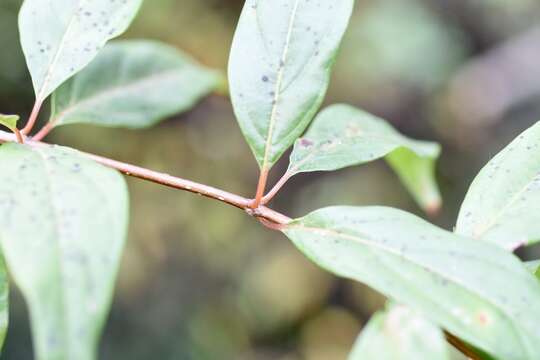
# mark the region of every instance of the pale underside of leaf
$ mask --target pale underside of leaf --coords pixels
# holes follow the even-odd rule
[[[385,158],[418,202],[424,209],[435,210],[440,206],[441,200],[435,177],[435,162],[440,153],[440,146],[434,143],[409,139],[399,133],[385,121],[365,112],[350,106],[341,104],[332,106],[321,112],[304,136],[296,142],[290,161],[288,172],[291,176],[302,172],[323,171],[331,171],[365,163],[381,158]]]
[[[403,305],[388,305],[386,310],[375,313],[360,335],[348,360],[408,360],[412,359],[419,360],[449,360],[449,347],[446,342],[442,330],[418,313]]]
[[[521,246],[531,244],[540,241],[540,167],[540,122],[524,132],[490,161],[480,172],[473,182],[461,207],[456,227],[456,232],[463,235],[486,241],[492,242],[508,250],[513,250]]]
[[[98,339],[110,304],[115,279],[126,234],[128,197],[125,183],[120,174],[80,156],[76,151],[59,147],[31,148],[23,145],[8,144],[0,146],[0,163],[2,167],[0,186],[0,243],[10,271],[21,290],[29,306],[36,359],[86,360],[95,358]]]
[[[99,0],[24,0],[19,16],[19,26],[22,46],[31,75],[36,95],[37,101],[41,102],[51,94],[59,85],[86,66],[97,54],[107,41],[119,35],[125,31],[136,14],[143,0],[125,0],[121,1]]]
[[[59,88],[53,95],[51,121],[55,126],[74,123],[88,123],[106,126],[123,126],[131,128],[140,128],[150,126],[167,117],[188,109],[217,86],[221,79],[218,73],[198,65],[191,59],[174,48],[152,41],[129,40],[113,42],[107,45],[90,65]]]
[[[535,280],[513,255],[483,242],[475,242],[437,228],[409,214],[394,209],[376,208],[335,207],[320,210],[292,223],[284,231],[307,256],[324,268],[338,275],[363,282],[395,300],[422,312],[438,325],[490,354],[506,359],[537,359],[540,355],[540,350],[536,345],[540,338],[540,331],[535,324],[540,315],[540,289]]]
[[[330,72],[340,42],[352,11],[353,0],[341,0],[329,2],[317,2],[306,0],[278,0],[270,2],[258,0],[249,0],[245,4],[232,47],[229,68],[231,95],[236,115],[243,132],[261,167],[269,169],[305,129],[319,107],[328,85]]]

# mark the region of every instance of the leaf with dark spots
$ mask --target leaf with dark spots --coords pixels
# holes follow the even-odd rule
[[[429,212],[435,212],[441,205],[441,198],[435,178],[435,162],[440,152],[440,146],[435,143],[410,139],[397,132],[394,128],[385,121],[363,111],[347,105],[333,105],[319,114],[303,138],[299,139],[296,143],[290,159],[288,175],[293,176],[299,173],[318,171],[332,171],[373,161],[384,157],[422,208]]]
[[[540,242],[540,122],[534,125],[520,135],[510,144],[500,152],[482,169],[473,182],[465,198],[460,211],[456,227],[457,233],[477,239],[494,243],[508,250],[514,250],[519,247]]]
[[[337,0],[321,2],[306,0],[249,0],[245,3],[233,42],[229,65],[230,92],[235,112],[242,131],[261,168],[270,169],[273,165],[304,131],[321,105],[329,83],[331,69],[340,43],[343,36],[353,9],[354,0]]]
[[[128,197],[125,181],[119,173],[85,158],[72,149],[57,147],[32,147],[10,143],[0,146],[0,163],[2,167],[0,186],[0,244],[8,266],[15,282],[22,291],[30,310],[34,347],[37,360],[95,360],[98,339],[109,308],[127,229]]]
[[[540,318],[540,288],[536,280],[514,255],[488,243],[468,239],[438,228],[408,213],[395,209],[380,207],[332,207],[316,211],[303,218],[294,221],[283,230],[299,249],[320,266],[337,275],[362,282],[395,300],[425,314],[431,321],[467,342],[498,358],[505,359],[540,359],[540,329],[536,321]]]
[[[112,127],[142,128],[150,126],[176,113],[187,110],[217,87],[223,81],[220,74],[195,63],[191,58],[175,48],[153,41],[130,40],[110,42],[89,66],[64,84],[53,94],[51,122],[56,126],[77,123],[86,123]]]
[[[127,28],[136,14],[143,0],[112,1],[108,0],[78,1],[68,0],[24,0],[19,16],[19,28],[22,46],[31,75],[36,95],[37,101],[42,102],[59,86],[70,77],[88,65],[107,41],[123,33]]]

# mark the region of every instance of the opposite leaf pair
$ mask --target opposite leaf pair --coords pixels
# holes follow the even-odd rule
[[[332,66],[354,6],[354,0],[323,1],[289,0],[267,1],[249,0],[245,4],[233,42],[229,66],[229,77],[231,96],[237,118],[244,135],[261,168],[262,187],[258,192],[264,191],[266,174],[292,144],[296,141],[289,168],[277,189],[290,177],[302,172],[329,171],[360,164],[386,156],[388,161],[423,208],[434,212],[440,205],[440,197],[434,178],[434,162],[440,151],[437,144],[410,140],[399,134],[382,120],[348,106],[342,105],[332,107],[321,113],[303,139],[297,141],[313,119],[323,100],[329,83]]]

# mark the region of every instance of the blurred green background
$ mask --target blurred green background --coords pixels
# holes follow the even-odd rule
[[[100,359],[184,359],[205,360],[221,359],[344,360],[355,338],[371,314],[384,304],[384,298],[366,287],[328,275],[305,260],[282,235],[262,228],[257,222],[233,208],[192,195],[129,178],[132,205],[130,235],[119,277],[115,299],[100,349]],[[359,0],[338,59],[326,103],[347,102],[384,117],[409,136],[442,142],[444,151],[437,170],[445,202],[442,213],[430,220],[450,230],[469,183],[485,162],[521,131],[540,118],[540,2],[533,0]],[[177,116],[152,129],[141,131],[103,129],[87,126],[70,126],[56,130],[49,140],[220,187],[249,197],[253,194],[259,171],[237,127],[229,100],[217,94],[206,99],[190,112]],[[193,55],[203,64],[226,71],[229,48],[243,0],[147,0],[127,37],[161,39]],[[384,164],[379,162],[334,173],[298,176],[289,183],[271,206],[293,216],[298,216],[327,205],[389,205],[422,214],[397,179]],[[22,0],[0,0],[0,112],[27,115],[33,102],[32,88],[18,41],[16,16]],[[32,359],[32,351],[26,309],[20,295],[13,290],[9,333],[2,359]],[[286,157],[271,174],[274,182],[287,166]],[[530,259],[540,252],[531,249],[520,254]]]

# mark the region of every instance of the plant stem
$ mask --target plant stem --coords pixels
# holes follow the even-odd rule
[[[36,100],[29,118],[26,125],[21,131],[22,134],[27,135],[30,133],[34,126],[37,120],[41,107],[44,101],[40,99],[36,99]]]
[[[472,360],[482,360],[482,357],[480,356],[472,349],[464,343],[461,340],[450,333],[446,331],[445,332],[445,336],[447,340],[447,341],[468,358]]]
[[[293,175],[293,174],[287,171],[271,190],[262,198],[261,204],[265,205],[271,201],[277,194],[286,183]]]
[[[290,222],[290,218],[269,208],[262,206],[253,207],[254,200],[250,199],[206,185],[187,180],[167,174],[154,171],[144,168],[88,153],[80,152],[83,155],[101,164],[119,171],[123,174],[169,187],[194,193],[219,201],[223,202],[243,210],[250,215],[257,218],[266,220],[267,224],[284,225]],[[0,130],[0,142],[12,142],[16,140],[14,135]],[[52,145],[29,139],[25,142],[28,146],[35,147],[46,147]],[[274,228],[278,229],[279,225]]]
[[[32,138],[35,141],[40,141],[47,136],[54,127],[54,122],[52,121],[50,121],[37,132]]]
[[[24,140],[23,136],[18,128],[14,128],[13,131],[14,134],[18,143],[23,144],[24,144]]]
[[[267,183],[269,170],[264,167],[261,170],[258,183],[256,194],[254,201],[252,203],[251,207],[254,209],[258,208],[261,205]]]

